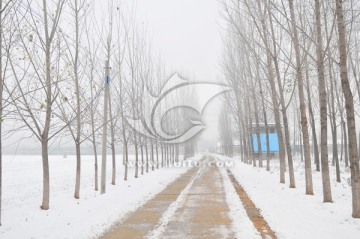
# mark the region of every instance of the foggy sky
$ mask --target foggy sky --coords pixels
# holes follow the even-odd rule
[[[219,14],[218,0],[137,0],[137,15],[147,27],[151,42],[153,46],[161,55],[168,71],[178,71],[183,72],[191,78],[191,80],[210,82],[215,82],[222,78],[220,64],[219,65],[221,50],[221,18]],[[220,104],[219,99],[215,99],[208,104],[204,112],[203,119],[207,126],[201,138],[204,143],[214,144],[218,136],[218,128],[217,121]]]

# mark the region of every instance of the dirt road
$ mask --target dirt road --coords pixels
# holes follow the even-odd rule
[[[167,238],[172,239],[196,238],[217,239],[236,238],[232,225],[232,221],[229,216],[229,208],[226,202],[223,181],[218,167],[194,167],[182,175],[164,190],[149,201],[136,211],[127,216],[126,219],[113,226],[111,230],[105,234],[100,238],[107,239]],[[255,227],[260,233],[262,238],[276,238],[275,235],[268,226],[266,222],[261,216],[255,206],[248,197],[244,199],[244,191],[240,191],[238,183],[229,175],[238,194],[244,205],[249,217],[253,222]],[[204,156],[201,162],[205,163],[216,160],[209,156]],[[254,213],[249,214],[250,211]]]

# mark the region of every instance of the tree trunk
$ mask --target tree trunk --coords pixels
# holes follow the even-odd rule
[[[104,98],[104,107],[103,122],[102,143],[102,154],[101,175],[101,194],[104,194],[106,191],[106,172],[107,152],[107,136],[108,118],[108,114],[109,94],[110,94],[109,90],[109,82],[110,84],[109,73],[110,68],[109,64],[109,60],[106,60],[105,67],[105,80],[104,84],[105,89]]]
[[[159,157],[158,146],[158,142],[156,142],[156,160],[157,164],[156,162],[157,168],[158,170],[159,168]]]
[[[305,165],[306,195],[313,195],[313,187],[312,178],[311,161],[310,148],[308,128],[308,122],[306,112],[307,111],[306,106],[304,92],[304,86],[302,70],[301,63],[301,58],[299,41],[298,36],[298,30],[297,30],[295,14],[293,0],[289,0],[289,4],[291,19],[293,36],[292,37],[293,44],[295,49],[296,67],[296,72],[300,105],[301,125],[304,149]]]
[[[80,188],[81,166],[81,150],[80,146],[81,128],[81,111],[80,90],[78,70],[79,48],[79,15],[78,17],[79,10],[78,5],[78,1],[76,0],[75,3],[75,9],[74,7],[75,15],[75,48],[74,71],[75,81],[76,103],[76,136],[75,140],[76,150],[76,175],[75,190],[74,195],[75,199],[79,199],[80,197]]]
[[[175,152],[176,150],[175,155],[175,161],[178,162],[179,162],[179,144],[176,144],[175,148],[176,146],[175,150],[176,148]],[[157,150],[157,147],[156,148]]]
[[[336,117],[335,106],[334,84],[332,78],[330,75],[331,94],[331,109],[332,125],[333,153],[333,161],[336,167],[336,180],[337,182],[341,182],[340,174],[340,170],[338,152],[337,133]]]
[[[49,174],[49,169],[48,150],[48,142],[47,138],[46,138],[42,140],[41,144],[42,154],[43,174],[43,193],[41,209],[46,210],[50,209],[49,208],[50,189],[49,185],[50,181]]]
[[[165,145],[165,165],[168,166],[169,166],[169,162],[168,151],[168,145]],[[191,153],[190,154],[190,149],[189,152],[189,157]]]
[[[360,178],[359,165],[357,145],[356,133],[357,133],[356,129],[353,97],[348,76],[347,65],[346,32],[344,20],[343,5],[343,0],[336,0],[336,10],[339,40],[340,67],[340,71],[341,83],[345,99],[345,105],[347,117],[348,134],[349,142],[350,162],[350,166],[352,189],[353,210],[352,215],[355,218],[360,218]]]
[[[304,162],[304,150],[302,142],[303,142],[302,135],[302,134],[303,133],[299,132],[299,147],[301,158],[301,162]],[[301,128],[301,124],[299,127]],[[301,131],[301,129],[299,130]]]
[[[127,181],[128,177],[128,148],[127,141],[124,141],[125,157],[124,173],[124,180]]]
[[[254,157],[254,166],[256,166],[256,158],[258,158],[259,162],[259,167],[263,167],[262,156],[262,148],[261,139],[260,130],[259,117],[258,115],[259,113],[257,105],[258,101],[257,103],[255,96],[255,93],[253,93],[253,94],[254,112],[256,125],[256,129],[257,145],[258,148],[257,149],[258,151],[256,157]]]
[[[141,152],[141,175],[145,174],[144,173],[144,153],[143,155],[144,148],[143,143],[140,148]]]
[[[148,150],[148,146],[146,138],[145,141],[145,147],[146,161],[146,165],[145,170],[146,168],[146,173],[150,172],[149,171],[149,165]]]
[[[266,133],[266,146],[267,150],[266,159],[266,170],[269,171],[270,171],[270,159],[271,155],[270,148],[269,131],[267,119],[267,114],[265,104],[264,94],[263,93],[262,84],[261,80],[259,80],[259,84],[261,97],[262,106],[264,122]]]
[[[97,151],[95,135],[95,123],[93,114],[93,107],[91,104],[91,119],[92,137],[92,143],[94,155],[95,158],[93,159],[95,160],[94,163],[95,177],[94,181],[95,185],[95,191],[98,191],[98,162]]]
[[[321,156],[320,160],[321,164],[322,179],[323,189],[323,202],[332,202],[331,187],[330,180],[329,167],[328,156],[327,133],[327,96],[325,80],[324,69],[324,54],[322,44],[321,16],[320,9],[320,0],[315,0],[316,29],[317,37],[317,60],[318,82],[318,86],[320,106],[320,119],[321,133],[320,140],[321,148],[320,146]]]
[[[138,147],[136,139],[134,144],[135,158],[135,178],[138,178],[139,166],[138,168],[139,164],[138,151]],[[133,136],[136,138],[136,135]],[[134,133],[136,134],[135,131]]]
[[[109,99],[109,110],[110,122],[110,126],[111,140],[110,145],[112,156],[112,177],[111,184],[114,185],[116,184],[116,161],[115,142],[115,126],[113,117],[112,106],[110,96]]]
[[[267,51],[267,69],[269,76],[270,88],[271,86],[272,101],[274,109],[274,113],[276,126],[278,135],[279,143],[280,170],[280,183],[285,183],[285,177],[286,165],[285,158],[286,150],[285,141],[282,128],[281,126],[280,111],[278,103],[278,97],[276,92],[275,79],[272,67],[272,62],[270,56],[271,56],[275,66],[276,72],[276,76],[279,77],[279,73],[277,65],[277,56],[275,36],[272,17],[270,7],[268,6],[269,19],[272,41],[273,39],[273,50],[272,48],[273,53],[271,53],[270,48],[266,41]],[[264,24],[264,32],[267,32]],[[284,124],[285,127],[285,121]]]
[[[348,140],[346,127],[346,123],[347,122],[343,121],[343,125],[344,141],[344,151],[345,163],[345,167],[349,167],[349,161],[348,148],[349,148],[348,144]]]
[[[93,102],[91,102],[90,107],[91,126],[91,135],[92,133],[91,139],[94,155],[94,171],[95,169],[94,176],[95,174],[94,183],[95,191],[98,191],[98,159],[96,141],[95,132],[96,132],[95,128],[94,107]],[[94,99],[93,84],[94,80],[93,71],[91,71],[90,80],[91,81],[90,90],[91,99]]]
[[[314,157],[314,161],[316,169],[316,171],[320,172],[320,165],[319,150],[317,137],[315,120],[312,105],[312,98],[310,93],[309,76],[308,67],[306,67],[306,78],[307,88],[306,86],[307,92],[308,102],[309,108],[308,108],[310,119],[311,127],[312,131],[313,145],[314,154],[313,152]]]
[[[154,158],[154,148],[153,150],[154,146],[152,139],[151,142],[151,168],[153,172],[155,168],[154,161],[155,161]]]
[[[161,143],[161,167],[164,167],[164,145],[165,144]]]
[[[81,169],[81,156],[80,147],[80,143],[76,142],[76,176],[75,191],[74,195],[75,199],[79,199],[80,197],[80,187]]]
[[[45,77],[46,99],[46,111],[44,128],[41,136],[42,152],[43,174],[43,196],[41,208],[48,211],[49,207],[50,188],[49,185],[49,172],[48,149],[48,144],[50,127],[52,110],[52,95],[51,70],[51,43],[52,39],[49,34],[48,27],[47,22],[48,24],[48,15],[47,9],[46,2],[47,1],[43,0],[45,33],[45,71],[46,75]]]

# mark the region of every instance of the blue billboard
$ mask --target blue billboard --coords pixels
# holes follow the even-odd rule
[[[275,153],[279,152],[279,148],[278,137],[277,133],[269,133],[269,139],[270,151],[271,153]],[[266,133],[260,133],[260,138],[262,154],[267,152]],[[257,134],[252,134],[252,148],[254,153],[258,153],[258,145]]]

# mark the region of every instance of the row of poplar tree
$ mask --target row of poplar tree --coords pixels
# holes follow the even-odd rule
[[[227,82],[234,88],[234,94],[228,94],[224,112],[232,116],[229,124],[236,133],[235,137],[240,143],[240,153],[244,161],[256,164],[256,159],[251,154],[251,133],[255,133],[259,139],[261,127],[267,129],[266,135],[269,135],[269,122],[275,123],[280,149],[279,155],[280,163],[280,183],[285,183],[287,172],[291,189],[296,186],[293,162],[294,146],[298,140],[305,165],[306,194],[313,195],[312,167],[322,172],[323,198],[324,202],[332,202],[329,163],[336,167],[336,178],[339,183],[341,162],[351,173],[352,201],[352,216],[360,219],[360,189],[359,150],[357,134],[359,128],[360,98],[359,58],[360,36],[359,2],[352,0],[337,0],[331,1],[309,0],[304,1],[288,0],[221,0],[221,13],[226,25],[224,36],[222,68]],[[266,154],[268,171],[270,154],[269,150]],[[262,166],[262,156],[258,162]],[[223,132],[229,131],[224,127]],[[340,144],[338,138],[342,138]]]

